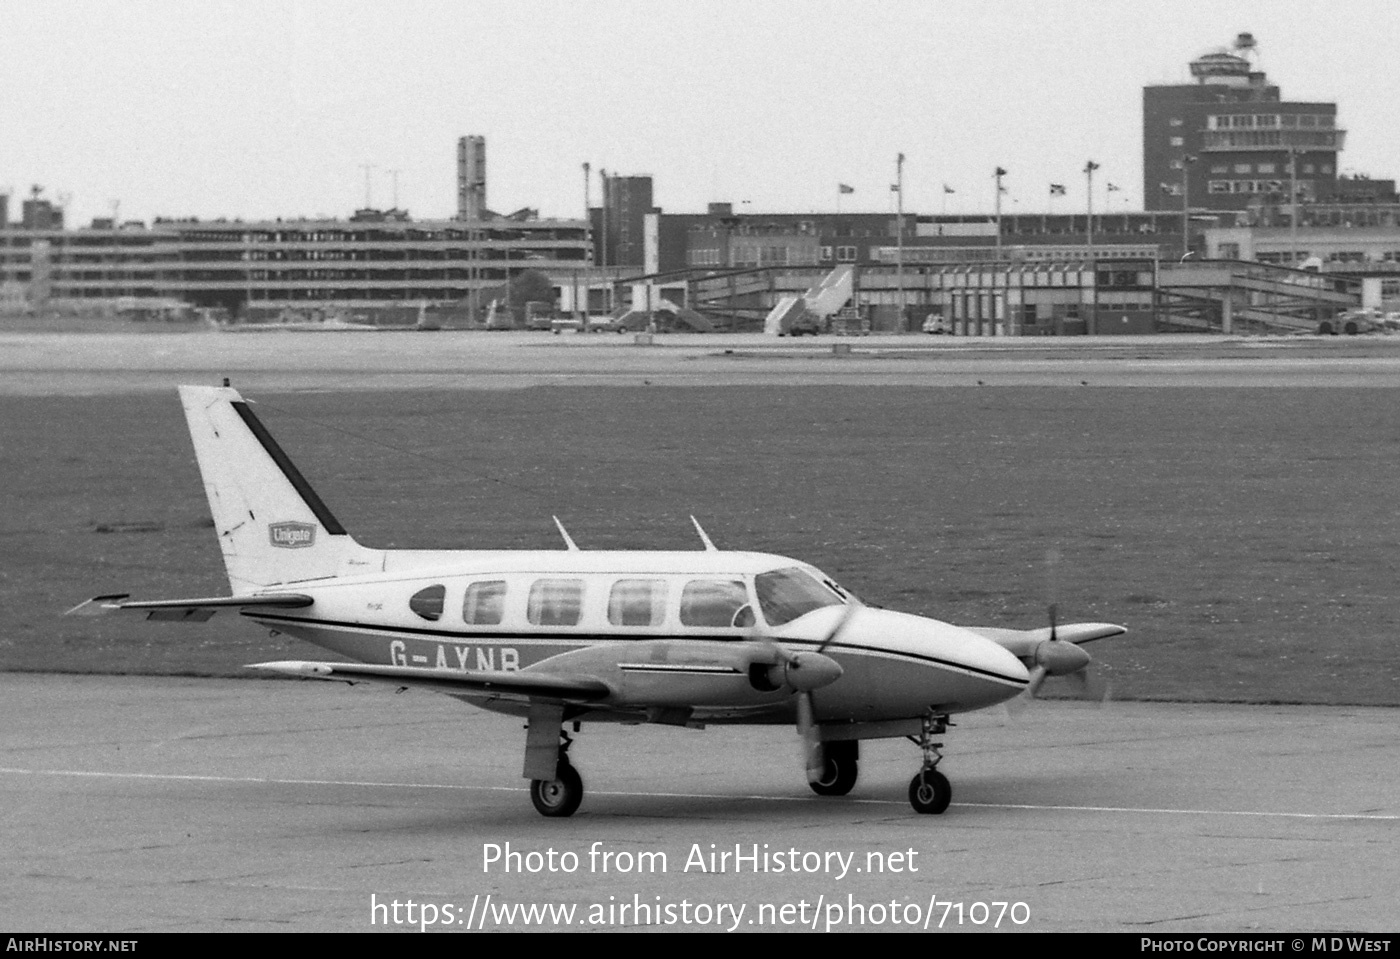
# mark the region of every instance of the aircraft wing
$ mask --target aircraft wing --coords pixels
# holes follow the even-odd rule
[[[1019,658],[1034,656],[1036,647],[1042,642],[1050,639],[1051,629],[1047,626],[1031,630],[1021,630],[991,627],[965,627],[970,631],[998,643]],[[1055,632],[1057,640],[1079,645],[1095,640],[1121,635],[1127,632],[1126,628],[1118,625],[1105,623],[1074,623],[1056,625]]]
[[[254,664],[248,667],[287,676],[348,682],[377,681],[453,694],[472,693],[495,693],[527,698],[573,701],[594,701],[604,699],[612,693],[610,687],[602,681],[587,677],[567,677],[532,670],[514,671],[471,671],[344,662],[278,661]]]
[[[67,611],[65,615],[84,616],[99,616],[117,612],[134,611],[145,612],[147,620],[206,622],[222,609],[267,608],[302,608],[312,605],[313,597],[303,594],[281,593],[258,595],[146,601],[129,601],[129,594],[108,594],[95,597]]]

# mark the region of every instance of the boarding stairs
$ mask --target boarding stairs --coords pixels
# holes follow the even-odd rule
[[[765,319],[764,332],[769,335],[784,335],[798,329],[825,329],[829,327],[831,318],[850,302],[854,286],[854,266],[844,263],[831,271],[819,283],[809,288],[802,296],[786,295],[781,297]]]

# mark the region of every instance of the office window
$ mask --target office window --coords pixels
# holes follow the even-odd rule
[[[1182,147],[1184,144],[1184,138],[1180,136],[1172,136],[1170,139],[1170,146],[1175,147]]]
[[[1276,164],[1272,163],[1259,163],[1257,166],[1257,172],[1261,174],[1274,174],[1276,171]]]
[[[1251,165],[1246,163],[1234,164],[1234,172],[1237,174],[1247,174],[1251,172]]]

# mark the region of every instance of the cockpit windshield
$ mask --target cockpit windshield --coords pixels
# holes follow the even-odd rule
[[[765,619],[770,626],[781,626],[813,610],[828,606],[841,605],[845,602],[845,594],[833,584],[825,583],[804,569],[793,567],[758,574],[755,578],[757,598]]]

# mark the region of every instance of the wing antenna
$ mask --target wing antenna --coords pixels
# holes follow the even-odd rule
[[[706,533],[694,515],[689,516],[704,545],[706,551],[718,551],[716,546]]]
[[[565,542],[567,551],[579,551],[579,548],[567,531],[557,516],[552,516],[553,519],[559,531]]]

